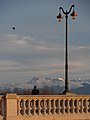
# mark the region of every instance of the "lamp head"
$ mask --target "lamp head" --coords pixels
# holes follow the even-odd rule
[[[74,20],[76,18],[77,14],[73,9],[73,12],[71,14],[72,19]]]
[[[60,23],[63,18],[60,12],[58,16],[57,15],[57,19]]]

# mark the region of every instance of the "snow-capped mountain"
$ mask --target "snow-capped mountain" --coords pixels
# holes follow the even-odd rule
[[[59,86],[64,86],[64,81],[57,78],[52,78],[54,79],[50,78],[46,77],[47,78],[42,77],[44,78],[39,78],[35,77],[33,78],[25,84],[29,84],[33,86],[35,85],[39,88],[43,88],[45,86],[50,86],[48,87],[55,86],[61,85]]]
[[[35,77],[33,78],[26,83],[27,84],[32,85],[32,86],[36,85],[40,88],[42,88],[44,86],[57,86],[64,87],[65,81],[64,82],[63,78],[46,78],[48,77],[44,78],[45,77],[41,78]],[[90,84],[90,80],[88,79],[83,80],[77,79],[75,80],[69,80],[69,86],[71,89],[81,87],[85,86],[84,85],[84,83],[87,84],[85,83]]]
[[[65,86],[65,82],[62,78],[58,77],[60,78],[51,78],[45,77],[47,78],[42,77],[42,78],[37,77],[33,77],[33,78],[28,81],[29,82],[21,83],[17,83],[11,82],[13,83],[0,84],[0,90],[2,90],[7,89],[12,90],[16,88],[23,89],[34,89],[32,88],[36,85],[39,89],[47,89],[48,87],[48,90],[51,90],[56,93],[60,93],[62,90],[63,92],[63,90]],[[90,80],[88,79],[83,80],[79,79],[75,80],[69,80],[69,89],[74,92],[81,94],[90,94]]]

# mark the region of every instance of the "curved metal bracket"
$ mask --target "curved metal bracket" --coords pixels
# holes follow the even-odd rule
[[[68,12],[67,11],[66,9],[66,13],[62,7],[61,7],[58,9],[63,11],[62,12],[66,15],[68,15],[71,11],[73,7],[74,9],[75,5],[71,5],[71,6]]]
[[[70,10],[66,13],[69,14],[71,12],[72,8],[76,7],[74,6],[76,5],[72,5],[70,8]]]

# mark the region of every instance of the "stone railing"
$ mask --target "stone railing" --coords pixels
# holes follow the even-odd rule
[[[61,95],[57,96],[52,96],[48,95],[50,96],[18,96],[18,100],[17,101],[18,105],[17,110],[17,115],[43,115],[48,114],[46,115],[51,115],[58,114],[56,115],[63,114],[78,114],[78,113],[80,114],[85,113],[83,114],[90,113],[90,97],[86,96],[59,96]]]
[[[86,95],[20,95],[12,94],[8,94],[5,96],[1,96],[0,99],[0,120],[35,120],[48,120],[46,119],[53,120],[90,120],[90,96],[88,95],[84,96]]]

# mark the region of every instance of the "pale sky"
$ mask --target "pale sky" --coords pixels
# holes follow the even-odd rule
[[[55,78],[59,77],[64,78],[64,57],[65,35],[65,19],[64,17],[60,24],[55,17],[58,15],[58,8],[62,6],[65,10],[69,10],[70,6],[75,3],[75,9],[78,15],[76,19],[72,20],[70,14],[68,23],[69,27],[69,39],[68,37],[69,43],[69,79],[90,79],[90,12],[90,0],[0,0],[0,82],[24,82],[29,80],[33,77],[37,76],[38,77],[50,77]],[[15,30],[11,30],[14,25],[16,28]],[[65,16],[62,13],[63,17]]]

